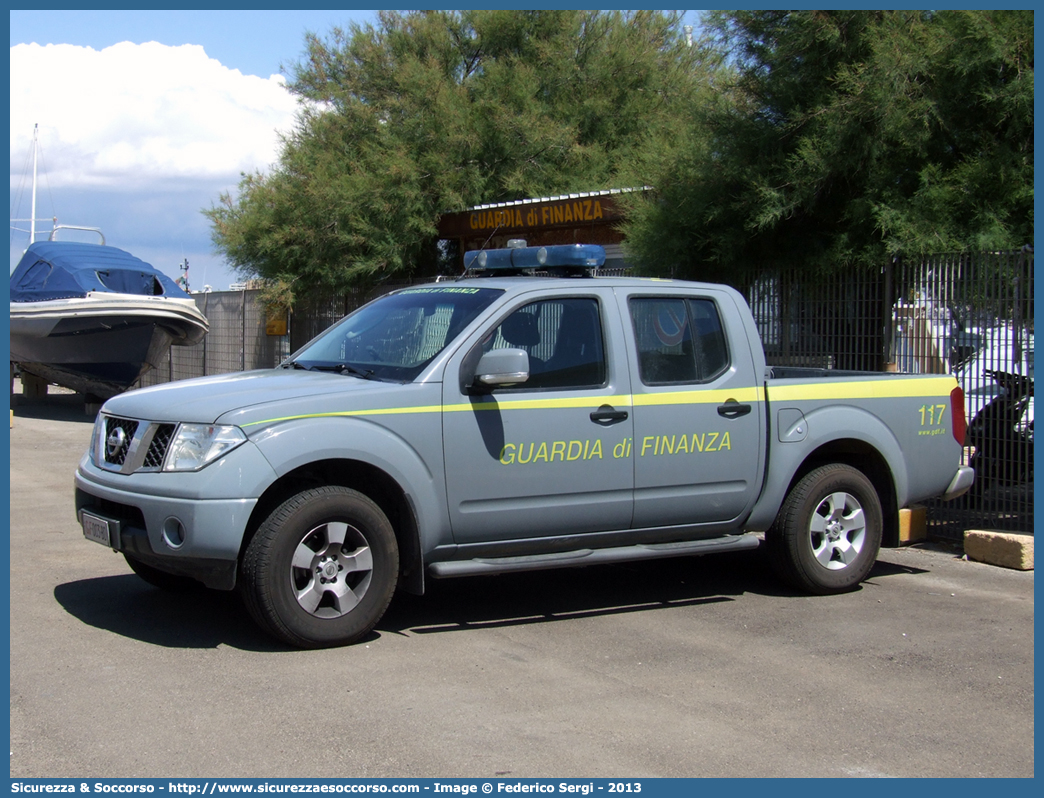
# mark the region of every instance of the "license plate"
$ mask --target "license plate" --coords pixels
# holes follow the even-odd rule
[[[101,544],[107,547],[113,548],[113,532],[118,533],[118,522],[92,515],[86,512],[81,512],[81,522],[85,538]]]

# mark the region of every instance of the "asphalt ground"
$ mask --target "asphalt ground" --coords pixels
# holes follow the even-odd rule
[[[431,582],[425,597],[399,596],[369,639],[350,648],[298,652],[274,643],[255,628],[233,594],[206,591],[177,595],[154,590],[131,573],[120,556],[83,538],[73,510],[73,474],[93,428],[78,396],[51,396],[44,399],[15,398],[10,441],[11,543],[10,689],[11,777],[246,777],[800,777],[1031,777],[1034,773],[1034,575],[965,561],[956,551],[927,547],[885,551],[862,589],[837,597],[806,597],[779,586],[760,551],[625,565]]]

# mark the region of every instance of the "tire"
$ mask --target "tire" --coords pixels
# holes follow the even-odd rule
[[[766,543],[775,570],[783,580],[792,586],[811,593],[822,595],[850,591],[865,579],[876,560],[882,540],[883,518],[880,499],[874,486],[863,473],[847,465],[833,464],[814,469],[795,485],[785,499],[773,526],[766,534]]]
[[[352,644],[370,632],[388,608],[398,580],[399,556],[394,530],[384,513],[371,499],[354,490],[338,486],[326,486],[300,492],[284,502],[263,522],[244,553],[240,567],[239,588],[248,612],[265,631],[283,642],[302,648],[320,648]]]
[[[203,590],[205,586],[200,582],[190,577],[186,576],[171,574],[148,565],[126,554],[123,554],[125,560],[135,574],[149,584],[157,588],[170,592],[182,592]]]

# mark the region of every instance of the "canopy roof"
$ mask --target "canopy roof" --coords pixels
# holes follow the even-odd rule
[[[140,295],[186,297],[185,292],[171,279],[148,263],[120,249],[110,246],[72,242],[38,242],[29,246],[10,278],[10,301],[15,302],[34,302],[86,296],[89,291]]]

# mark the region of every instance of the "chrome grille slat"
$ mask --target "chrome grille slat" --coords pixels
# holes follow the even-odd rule
[[[177,425],[171,424],[156,424],[152,439],[144,460],[143,467],[150,469],[160,469],[162,465]]]

